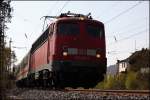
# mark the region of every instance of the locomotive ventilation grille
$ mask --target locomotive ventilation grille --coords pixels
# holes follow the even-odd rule
[[[94,49],[82,49],[72,48],[68,48],[68,55],[78,55],[87,56],[85,55],[90,56],[95,56],[96,54],[96,50]]]

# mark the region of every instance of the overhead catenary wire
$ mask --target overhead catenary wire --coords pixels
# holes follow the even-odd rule
[[[149,29],[145,29],[145,30],[138,32],[127,37],[121,39],[118,41],[121,41],[134,37],[132,36],[136,36],[142,33],[147,31]]]
[[[65,11],[66,9],[65,8],[68,8],[65,6],[64,8],[62,7],[63,6],[63,3],[65,3],[65,2],[62,2],[62,5],[59,5],[59,8],[58,7],[54,6],[55,8],[53,8],[53,11],[50,11],[51,14],[53,14],[57,12],[57,9],[59,11],[60,10],[61,6],[63,9],[61,11]],[[35,30],[31,32],[34,35],[33,33],[36,30],[37,31],[38,28],[40,29],[40,32],[42,28],[39,28],[39,26],[38,25],[36,29],[34,28]],[[40,26],[44,23],[40,21],[40,23],[42,23],[42,24],[40,24]],[[117,27],[124,27],[120,25],[120,26],[117,26]],[[29,35],[28,38],[32,39]],[[131,23],[133,20],[132,21],[130,21],[128,23]],[[106,16],[108,12],[105,13]],[[31,35],[30,33],[26,33],[28,34]],[[123,16],[127,14],[124,14]],[[118,32],[115,32],[115,33],[118,33]],[[140,22],[137,21],[138,23]],[[124,26],[126,25],[124,24]],[[125,28],[124,30],[126,30]],[[142,36],[141,34],[140,36]],[[55,2],[52,2],[55,3]],[[119,19],[120,17],[118,18]],[[48,22],[48,19],[47,22]],[[36,27],[36,26],[33,26]],[[142,19],[141,20],[142,21]],[[119,30],[119,31],[121,31]],[[120,36],[119,37],[120,38]],[[58,3],[58,2],[57,3]],[[70,4],[70,3],[69,3]],[[57,5],[58,6],[58,5]],[[130,5],[131,6],[131,5]],[[129,6],[128,7],[129,7]],[[50,7],[49,7],[50,8]],[[124,10],[125,10],[125,9]],[[49,10],[48,11],[49,11]],[[111,11],[111,10],[110,11]],[[115,16],[115,15],[114,16]],[[135,19],[134,20],[135,20]],[[134,24],[133,25],[134,25]],[[129,26],[130,27],[130,26]],[[116,28],[117,29],[117,28]],[[32,30],[33,30],[33,29]],[[36,32],[35,32],[36,33]],[[119,33],[120,34],[120,33]],[[118,39],[118,38],[117,38]],[[125,42],[126,42],[126,41]]]
[[[138,29],[141,29],[146,27],[146,25],[141,25],[137,27],[135,27],[133,28],[125,31],[125,32],[129,32],[134,31]],[[120,33],[116,33],[118,34],[114,34],[117,35],[122,34]]]
[[[26,18],[25,18],[20,14],[18,14],[19,18],[23,20],[23,21],[27,21],[31,23],[32,23],[32,21]],[[55,4],[51,6],[50,9],[53,9],[51,10],[47,13],[47,15],[51,13],[54,9],[51,8],[55,8],[53,7],[57,5],[56,4],[59,2],[57,1],[54,3]],[[36,30],[37,28],[40,24],[39,24],[36,26],[37,27],[32,29]],[[30,35],[29,38],[31,35],[30,33]],[[27,33],[26,34],[27,36]]]
[[[126,37],[118,40],[117,42],[116,41],[109,44],[107,45],[110,46],[111,44],[114,44],[118,42],[118,43],[120,43],[120,41],[123,41],[123,40],[129,39],[144,32],[146,32],[148,30],[148,28],[142,31],[136,33]],[[117,53],[120,54],[120,53],[122,54],[122,53],[131,53],[131,51],[125,52],[124,51],[122,52],[122,51],[115,51],[115,52],[113,51],[112,53],[111,51],[108,51],[108,53],[107,54],[117,54]],[[118,41],[119,41],[119,42]],[[137,49],[136,49],[137,50]]]
[[[43,32],[44,31],[47,18],[45,16],[44,21],[42,31]],[[56,4],[59,2],[57,1],[54,3],[55,4],[50,7],[50,9],[55,8],[53,7],[57,5]],[[51,15],[51,14],[54,9],[52,10],[50,10],[46,16]],[[40,19],[43,18],[42,16]]]
[[[67,0],[69,1],[66,1],[60,10],[56,15],[60,14],[65,7],[69,2],[71,0]]]
[[[139,24],[139,22],[143,22],[147,21],[148,17],[143,17],[145,18],[140,18],[135,20],[131,23],[129,23],[122,27],[116,27],[117,29],[117,31],[122,29],[126,29],[126,27],[129,27],[137,25],[137,21]],[[121,26],[121,25],[120,24],[120,26]]]
[[[51,14],[54,10],[55,7],[53,6],[56,6],[58,2],[57,0],[53,5],[49,8],[50,10],[47,14],[46,16],[51,15]],[[47,20],[45,16],[44,20],[42,32],[43,32],[45,28],[44,28],[46,23],[46,19]],[[40,19],[41,19],[41,18],[40,17]]]
[[[58,2],[57,0],[49,9],[51,10],[46,14],[48,15],[52,15],[50,14],[54,11],[55,7],[53,6],[56,6]]]
[[[20,19],[21,18],[24,20],[22,21],[27,21],[31,23],[33,23],[29,20],[24,18],[20,15]],[[38,28],[41,24],[40,22],[34,29],[33,27],[33,31],[37,30]],[[55,6],[57,6],[55,5],[59,2],[57,1],[54,3],[55,4],[50,7],[50,9],[54,7]],[[28,33],[24,34],[28,37],[30,37],[31,37],[32,33],[31,32],[29,36],[28,35]],[[52,11],[55,9],[51,10],[47,13],[49,14],[53,12]],[[30,39],[32,38],[27,38]],[[45,23],[45,22],[44,21],[44,23]],[[43,29],[44,31],[44,28]]]
[[[124,14],[128,12],[143,2],[139,1],[138,3],[125,10],[117,15],[113,17],[104,23],[107,24],[119,17]]]
[[[114,7],[118,7],[116,6],[120,3],[116,2],[114,3],[108,7],[108,8],[103,11],[102,11],[100,15],[102,14],[103,16],[109,13]],[[96,19],[100,18],[100,16],[97,16]],[[110,8],[111,10],[109,10]]]
[[[121,39],[116,40],[119,42],[114,42],[113,42],[107,45],[111,45],[115,43],[119,43],[121,41],[128,39],[129,39],[142,33],[147,31],[149,29],[145,29],[145,30],[135,33],[129,36],[125,37]]]
[[[128,30],[126,30],[123,32],[111,32],[113,33],[117,33],[113,35],[109,35],[109,37],[112,37],[120,35],[128,32],[128,33],[132,33],[131,32],[136,30],[139,29],[145,28],[146,25],[141,25],[140,23],[140,26],[132,28]],[[107,38],[107,37],[106,36],[106,38]]]
[[[58,2],[57,0],[49,9],[51,10],[45,15],[49,15],[54,11],[55,7],[53,6],[56,6]],[[40,25],[41,25],[41,21],[38,25],[37,24],[35,28],[33,28],[33,31],[37,30]],[[44,27],[43,25],[42,31],[44,31]],[[31,37],[32,34],[31,33],[29,37]],[[45,25],[45,20],[44,23]],[[52,10],[52,8],[53,8],[53,9]]]
[[[117,33],[113,35],[109,35],[105,37],[108,38],[114,38],[115,37],[116,38],[122,34],[123,35],[128,32],[129,33],[133,32],[134,31],[136,30],[134,29],[138,30],[136,29],[141,29],[145,28],[146,25],[144,25],[144,26],[140,24],[140,26],[139,27],[135,27],[131,29],[127,30],[126,30],[123,32],[110,32],[113,33]]]
[[[31,22],[33,21],[26,18],[19,13],[17,12],[18,15],[15,17],[17,17],[25,22],[33,23]]]

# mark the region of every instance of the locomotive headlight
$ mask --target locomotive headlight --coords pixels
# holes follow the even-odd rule
[[[84,18],[82,17],[78,18],[81,20],[84,20]]]
[[[96,57],[99,58],[102,56],[100,54],[96,54]]]
[[[68,54],[65,50],[63,53],[63,56],[67,56]]]

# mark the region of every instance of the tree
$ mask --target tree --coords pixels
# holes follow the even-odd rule
[[[6,74],[7,70],[6,63],[7,63],[5,57],[6,59],[5,52],[5,44],[4,40],[5,40],[4,38],[5,36],[6,22],[10,22],[11,14],[10,15],[11,10],[10,5],[10,0],[4,0],[0,1],[0,99],[3,100],[1,99],[6,99],[5,96],[5,92],[6,86],[5,81],[6,83]]]
[[[134,52],[129,58],[129,62],[130,66],[128,69],[128,71],[132,71],[136,72],[140,70],[142,68],[146,68],[150,66],[150,62],[149,64],[150,58],[149,60],[150,56],[150,50],[149,49],[145,49],[143,48],[142,50]]]

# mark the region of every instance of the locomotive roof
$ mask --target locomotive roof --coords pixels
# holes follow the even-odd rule
[[[65,20],[79,20],[89,21],[93,22],[91,21],[95,22],[103,24],[103,23],[97,20],[93,20],[92,15],[91,17],[91,13],[89,13],[86,15],[82,14],[72,13],[69,11],[66,13],[62,13],[58,16],[42,16],[46,18],[44,19],[49,18],[54,18],[57,20],[53,22],[56,22],[57,24],[57,22]]]
[[[76,21],[81,20],[88,21],[95,22],[103,24],[102,22],[97,20],[91,19],[80,17],[63,17],[58,19],[57,18],[56,22],[61,21],[73,20],[71,21],[76,20]]]

